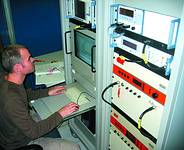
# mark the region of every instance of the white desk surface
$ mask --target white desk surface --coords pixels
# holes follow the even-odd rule
[[[43,55],[34,58],[36,59],[43,60],[43,62],[35,62],[35,71],[36,81],[36,85],[44,84],[48,87],[65,81],[64,72],[64,52],[60,50],[61,51],[58,51]],[[53,71],[56,71],[49,74],[48,70],[52,68],[58,68]]]
[[[85,93],[81,94],[81,92],[85,92],[83,88],[76,84],[72,84],[72,85],[67,86],[67,90],[65,94],[63,94],[55,96],[51,96],[43,98],[41,98],[33,102],[32,105],[41,118],[41,119],[45,119],[46,118],[52,114],[57,111],[64,106],[72,101],[77,103],[77,100],[80,107],[78,111],[65,118],[65,120],[67,120],[71,118],[79,115],[90,110],[95,108],[95,101],[92,97]]]
[[[36,62],[35,65],[39,64],[43,64],[54,61],[63,61],[64,59],[64,54],[63,50],[59,50],[59,51],[54,52],[42,55],[35,57],[36,59],[40,59],[45,61],[43,62]]]

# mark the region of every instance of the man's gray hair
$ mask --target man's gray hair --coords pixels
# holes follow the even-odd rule
[[[2,63],[3,67],[5,70],[6,71],[9,73],[11,73],[13,70],[14,65],[17,64],[21,63],[21,60],[20,49],[24,48],[28,49],[25,46],[17,44],[13,44],[15,45],[9,45],[3,49],[2,56],[1,54],[2,59]]]

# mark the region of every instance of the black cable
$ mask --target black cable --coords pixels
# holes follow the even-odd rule
[[[156,108],[153,106],[152,106],[150,107],[143,112],[140,116],[139,119],[142,119],[144,115],[150,111],[151,111]]]
[[[155,70],[164,69],[164,65],[163,67],[157,67],[159,66],[155,67],[152,65],[150,65],[152,64],[148,62],[146,65],[148,68]]]
[[[126,62],[138,63],[143,61],[141,60],[135,60],[125,59]]]
[[[129,62],[138,63],[143,62],[145,64],[147,64],[145,65],[149,68],[151,68],[156,69],[152,67],[148,64],[150,62],[146,62],[148,61],[143,58],[142,59],[142,60],[138,61],[140,60],[135,60],[125,59],[125,61]],[[146,46],[151,42],[149,40],[145,40],[147,41],[144,41],[144,45],[142,51],[142,55],[145,55],[145,50]],[[162,67],[157,68],[159,69]]]
[[[152,63],[147,62],[147,64],[146,64],[145,64],[143,60],[137,60],[125,59],[126,62],[139,63],[144,63],[144,65],[148,66],[147,67],[147,68],[155,70],[164,69],[164,67],[157,67],[159,66],[155,67],[152,65],[150,64]]]
[[[139,130],[141,134],[145,137],[146,137],[152,141],[154,141],[154,137],[150,134],[145,133],[142,129],[142,128]]]
[[[121,82],[119,82],[119,81],[112,83],[105,88],[102,92],[102,96],[101,94],[103,101],[110,105],[112,104],[110,103],[106,100],[105,101],[104,95],[105,93],[109,88],[114,86],[115,85],[119,84]]]
[[[147,134],[142,130],[141,126],[141,122],[144,115],[149,112],[153,110],[154,108],[155,110],[155,106],[152,106],[147,109],[139,116],[138,121],[138,128],[141,134],[146,137],[150,139],[151,141],[153,137],[152,136]]]
[[[145,50],[146,46],[151,42],[149,40],[145,40],[144,43],[144,45],[142,51],[142,59],[145,64],[149,63],[148,62],[146,57]]]
[[[146,40],[145,42],[144,40],[144,45],[142,51],[142,60],[144,63],[144,65],[145,63],[148,68],[156,70],[157,69],[163,69],[163,67],[157,67],[159,68],[152,67],[148,61],[147,62],[146,58],[143,57],[147,57],[145,55],[145,50],[147,45],[149,45],[151,41],[150,40]]]
[[[115,26],[113,27],[115,27],[114,32],[118,33],[119,34],[124,34],[125,30],[131,27],[129,26],[131,25],[126,25],[123,23],[114,23],[116,24],[112,24],[111,27]]]
[[[78,103],[78,101],[81,95],[87,92],[81,92],[78,97],[76,101],[77,105]]]
[[[76,101],[77,105],[79,102],[79,98],[80,98],[82,94],[86,94],[91,97],[95,99],[95,98],[88,93],[86,92],[81,92],[78,97]],[[89,98],[86,97],[87,100],[90,101]]]
[[[143,50],[142,48],[142,53],[145,53],[145,49],[146,47],[150,42],[150,40],[145,40],[144,43]]]

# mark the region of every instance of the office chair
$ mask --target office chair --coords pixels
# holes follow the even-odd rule
[[[32,145],[27,145],[13,150],[43,150],[43,149],[40,145],[34,144],[30,144]],[[0,150],[4,150],[4,148],[0,146]]]
[[[43,150],[43,149],[40,145],[34,144],[30,144],[32,145],[28,145],[15,149],[16,150]]]

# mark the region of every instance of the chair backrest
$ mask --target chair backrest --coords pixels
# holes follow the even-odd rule
[[[1,54],[3,50],[4,46],[1,35],[0,36],[0,74],[4,73],[5,72],[2,66],[1,61]]]
[[[1,35],[0,36],[0,53],[3,48],[4,47]]]
[[[36,144],[30,144],[32,145],[27,145],[13,150],[43,150],[43,149],[40,145]],[[0,145],[0,150],[7,150],[1,146]]]
[[[17,149],[14,150],[43,150],[43,149],[40,145],[36,144],[30,144],[32,145],[27,145],[19,148]]]

